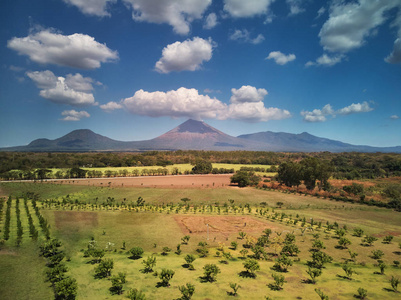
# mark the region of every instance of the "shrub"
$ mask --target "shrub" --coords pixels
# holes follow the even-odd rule
[[[247,259],[243,264],[243,265],[246,270],[246,272],[250,274],[251,276],[252,277],[256,277],[255,272],[256,271],[260,269],[260,266],[256,259]]]
[[[159,277],[161,280],[160,286],[161,285],[166,287],[170,285],[169,282],[173,277],[175,273],[173,270],[169,269],[165,269],[163,268],[159,276]]]
[[[390,283],[395,293],[396,292],[398,291],[398,286],[400,281],[399,278],[392,276],[390,280]]]
[[[383,257],[384,253],[383,251],[379,250],[372,250],[372,258],[375,259],[381,259]]]
[[[130,249],[129,252],[131,254],[130,258],[134,259],[138,259],[142,257],[142,255],[144,252],[144,250],[140,247],[134,247]]]
[[[283,275],[272,273],[272,278],[274,279],[274,283],[272,283],[268,284],[268,287],[272,290],[281,290],[283,285],[284,285],[285,281],[285,279]]]
[[[361,288],[358,288],[358,293],[357,297],[360,299],[366,299],[367,295],[367,290],[363,288],[359,287]]]
[[[57,298],[64,299],[74,299],[76,298],[78,286],[76,280],[72,278],[68,277],[56,283],[54,288]]]
[[[195,290],[195,286],[189,283],[186,283],[188,284],[179,287],[179,289],[182,294],[181,300],[187,300],[191,299],[193,295]]]
[[[101,261],[99,265],[95,268],[95,278],[102,278],[109,277],[111,274],[111,270],[113,269],[114,265],[114,263],[112,259],[106,259],[102,261]]]
[[[142,261],[142,263],[144,266],[143,272],[146,273],[148,273],[152,272],[154,267],[155,267],[156,263],[156,257],[152,256],[148,257],[147,258],[147,259]]]
[[[127,299],[128,298],[131,300],[146,300],[146,298],[142,291],[135,289],[130,289],[127,295]]]
[[[206,264],[203,269],[204,269],[204,280],[211,282],[216,281],[217,274],[221,272],[217,265],[213,264]]]

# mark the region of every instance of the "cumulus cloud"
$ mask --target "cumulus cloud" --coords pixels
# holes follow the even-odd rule
[[[93,89],[91,83],[93,80],[88,77],[84,77],[78,73],[74,75],[70,74],[67,75],[67,79],[64,77],[56,77],[53,72],[47,70],[43,71],[27,72],[26,75],[35,83],[37,87],[41,89],[39,95],[44,98],[58,104],[64,104],[74,106],[79,106],[96,105],[96,103],[93,94],[87,92]]]
[[[76,33],[71,35],[63,35],[59,33],[55,33],[50,30],[42,30],[36,33],[32,33],[26,37],[20,38],[15,37],[7,42],[8,48],[17,51],[19,55],[26,55],[34,62],[42,64],[52,64],[83,69],[92,69],[99,68],[102,63],[111,62],[118,59],[118,52],[110,49],[104,44],[97,42],[93,37],[83,34]]]
[[[83,111],[67,110],[60,113],[65,117],[60,120],[67,121],[79,121],[83,118],[89,118],[90,116],[89,112]]]
[[[349,106],[343,108],[337,111],[337,114],[344,115],[352,114],[354,113],[369,112],[373,110],[373,108],[371,108],[368,102],[364,101],[363,103],[353,103]]]
[[[322,27],[319,35],[321,43],[325,50],[336,52],[347,52],[353,49],[361,47],[365,42],[366,38],[374,34],[374,29],[383,24],[386,20],[385,12],[397,6],[401,6],[399,0],[390,0],[386,1],[374,0],[360,0],[351,2],[335,1],[331,7],[329,18]]]
[[[294,54],[290,54],[286,55],[279,51],[272,51],[274,52],[270,52],[266,59],[274,59],[275,63],[280,65],[284,65],[296,59],[296,57]]]
[[[341,54],[334,55],[330,56],[326,54],[324,54],[318,58],[317,59],[315,62],[310,61],[305,64],[306,67],[313,66],[332,66],[341,62],[345,57],[345,55]]]
[[[296,15],[304,12],[305,10],[305,9],[301,7],[303,0],[286,0],[286,2],[290,9],[290,15]]]
[[[200,95],[196,89],[188,89],[183,87],[176,90],[165,92],[149,92],[141,90],[137,91],[133,97],[124,99],[119,103],[129,111],[134,114],[155,117],[167,116],[175,118],[180,117],[185,117],[197,119],[217,119],[221,120],[232,119],[241,120],[249,122],[255,122],[284,119],[292,116],[288,111],[276,108],[266,108],[262,100],[267,93],[265,89],[259,89],[249,86],[244,86],[239,89],[232,89],[233,96],[232,96],[229,104],[224,103],[217,99],[206,95]],[[107,106],[120,108],[117,102],[112,104],[108,103]]]
[[[233,17],[241,18],[242,17],[252,17],[258,15],[267,14],[269,11],[269,7],[275,0],[246,0],[248,1],[240,0],[224,0],[224,10],[230,14]]]
[[[325,105],[322,109],[315,109],[312,111],[301,111],[300,115],[304,117],[304,121],[309,122],[323,122],[327,121],[327,117],[336,117],[336,115],[347,115],[357,113],[369,112],[373,110],[370,106],[368,102],[365,101],[361,103],[353,103],[346,107],[342,108],[338,110],[334,110],[330,104]]]
[[[265,39],[263,35],[261,34],[257,35],[255,38],[251,38],[250,32],[249,31],[245,29],[241,30],[236,29],[229,37],[230,40],[234,40],[244,42],[255,44],[258,44],[264,41]]]
[[[100,105],[100,108],[105,111],[108,112],[115,111],[113,110],[121,109],[123,108],[122,104],[112,101],[106,104]]]
[[[66,3],[75,6],[83,13],[89,15],[93,15],[102,17],[106,16],[110,16],[109,12],[107,10],[108,6],[112,4],[117,2],[117,0],[62,0]]]
[[[398,115],[393,115],[389,117],[391,118],[389,119],[396,120],[400,118]]]
[[[165,23],[171,25],[176,33],[181,34],[188,34],[190,30],[190,25],[193,20],[200,19],[202,18],[203,14],[210,4],[211,4],[212,0],[122,0],[132,8],[132,17],[135,21],[144,22],[148,22],[160,24]]]
[[[303,116],[305,121],[310,122],[323,122],[327,120],[327,118],[326,117],[330,115],[334,116],[334,111],[331,105],[330,104],[326,104],[322,109],[315,109],[312,111],[301,111],[301,115]]]
[[[232,119],[243,120],[249,122],[264,122],[272,120],[279,120],[291,117],[291,115],[289,111],[271,107],[266,108],[263,102],[259,101],[260,102],[251,102],[237,103],[233,103],[228,106],[228,110],[226,115],[221,118],[224,119]]]
[[[156,71],[163,73],[168,73],[174,71],[185,71],[183,70],[194,71],[200,69],[203,62],[208,61],[212,58],[213,46],[214,48],[215,44],[211,39],[206,40],[195,36],[192,40],[187,40],[183,42],[176,42],[165,47],[162,52],[162,56],[155,66]]]
[[[243,86],[239,89],[231,88],[232,95],[229,102],[233,103],[237,103],[254,102],[262,102],[264,98],[268,93],[266,89],[261,89],[263,88],[257,89],[258,88],[252,86],[246,85],[247,86]]]
[[[206,29],[211,29],[215,27],[218,24],[217,19],[217,15],[214,13],[210,13],[207,17],[205,21],[205,23],[203,27]]]
[[[318,11],[317,13],[317,17],[315,18],[319,18],[326,12],[326,8],[325,7],[321,7]]]
[[[201,119],[206,118],[210,119],[217,118],[220,113],[226,109],[226,105],[215,98],[212,98],[206,95],[200,95],[196,89],[189,89],[181,87],[179,89],[166,92],[148,92],[141,89],[135,93],[133,97],[127,98],[122,101],[122,104],[131,112],[135,114],[156,117],[164,116],[177,117],[185,117],[197,119]]]

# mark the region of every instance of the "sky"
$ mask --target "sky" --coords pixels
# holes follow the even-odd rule
[[[200,120],[232,136],[265,131],[296,133],[307,132],[314,135],[358,145],[385,146],[401,146],[401,0],[329,0],[34,0],[6,0],[0,2],[0,147],[25,145],[37,138],[55,139],[77,129],[88,129],[116,140],[135,141],[154,138],[174,128],[189,118]]]

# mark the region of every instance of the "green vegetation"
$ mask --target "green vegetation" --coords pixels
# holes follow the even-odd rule
[[[64,186],[52,184],[10,182],[0,184],[1,190],[13,196],[1,201],[0,228],[4,231],[9,204],[9,239],[1,244],[0,267],[1,282],[0,293],[12,298],[23,299],[28,294],[34,299],[50,299],[55,296],[94,299],[112,298],[117,299],[185,299],[224,298],[228,295],[249,299],[261,299],[260,290],[274,299],[286,299],[314,293],[315,288],[319,289],[323,296],[347,298],[359,293],[359,288],[369,287],[368,298],[393,299],[398,288],[397,277],[400,268],[394,263],[399,260],[401,222],[398,212],[380,208],[350,203],[340,203],[321,198],[249,188],[201,189],[183,189],[125,188],[78,186]],[[209,241],[206,230],[190,222],[191,218],[205,218],[210,225]],[[7,253],[17,253],[23,264],[13,258]],[[380,263],[373,255],[383,251]],[[230,224],[230,230],[220,229],[223,224]],[[28,278],[27,270],[38,278]],[[215,233],[214,228],[219,228],[224,234]],[[27,287],[22,286],[21,280],[28,282]],[[213,224],[221,218],[223,223]],[[349,243],[339,242],[345,238]],[[195,227],[203,232],[194,232]],[[246,218],[241,223],[238,218]],[[23,234],[18,234],[20,226]],[[382,264],[387,266],[381,271]],[[191,201],[182,201],[185,197]],[[258,230],[252,229],[258,224]]]

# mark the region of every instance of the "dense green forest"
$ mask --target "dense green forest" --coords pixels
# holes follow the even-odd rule
[[[141,153],[41,153],[19,152],[0,152],[0,176],[6,179],[8,171],[15,170],[33,172],[39,169],[54,168],[111,167],[150,166],[159,166],[163,167],[175,164],[193,164],[197,161],[204,160],[214,163],[277,165],[289,161],[298,162],[308,157],[315,157],[326,162],[332,166],[333,178],[344,179],[356,179],[401,176],[401,154],[375,153],[332,153],[328,152],[310,153],[283,153],[252,151],[179,151],[153,151]]]

